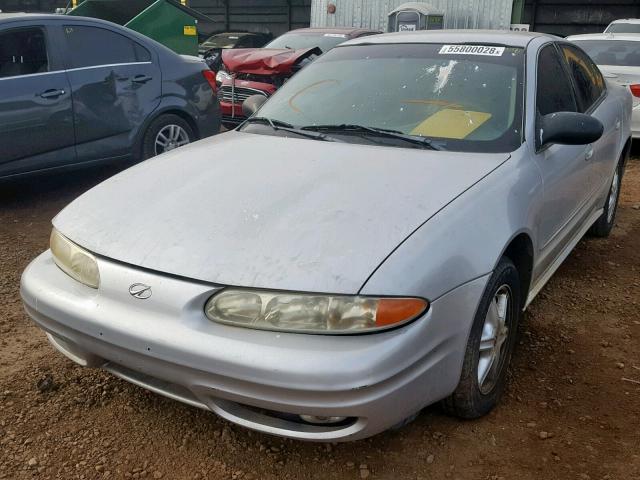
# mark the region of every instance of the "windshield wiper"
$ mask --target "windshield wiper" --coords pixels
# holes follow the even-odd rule
[[[337,140],[323,133],[300,129],[286,122],[265,117],[248,117],[244,123],[262,123],[270,126],[273,130],[278,131],[280,130],[292,133],[312,139],[324,141],[337,141]]]
[[[432,150],[444,150],[441,146],[434,144],[430,138],[419,136],[409,135],[397,130],[366,126],[354,124],[336,124],[334,125],[328,124],[326,125],[313,125],[301,127],[301,130],[312,131],[335,131],[344,132],[367,133],[398,139],[421,146],[424,148]]]

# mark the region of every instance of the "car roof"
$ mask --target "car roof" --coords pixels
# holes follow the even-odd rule
[[[607,40],[614,41],[618,40],[629,41],[640,41],[640,34],[628,33],[595,33],[593,34],[588,34],[574,35],[567,37],[567,41],[582,40]]]
[[[43,15],[30,13],[20,12],[8,12],[6,13],[0,12],[0,21],[6,20],[10,20],[22,18],[36,18],[42,16],[53,17],[57,15]]]
[[[315,33],[326,34],[342,34],[348,36],[357,36],[361,34],[368,33],[382,33],[379,31],[370,29],[351,27],[333,27],[321,28],[317,27],[315,28],[303,28],[292,30],[286,33],[300,33],[304,34],[308,33],[311,34]]]
[[[212,34],[211,37],[220,36],[239,36],[237,37],[245,36],[249,36],[264,35],[266,34],[251,32],[220,32],[218,33]]]
[[[618,23],[627,23],[640,24],[640,18],[628,18],[624,19],[618,19],[611,22],[611,24]]]
[[[450,43],[454,44],[465,43],[494,44],[505,45],[517,47],[526,47],[529,42],[536,38],[546,38],[550,40],[561,40],[561,38],[548,34],[533,32],[517,32],[506,30],[464,30],[439,30],[404,32],[397,32],[359,38],[340,44],[344,46],[362,44],[389,44],[412,43]]]
[[[85,22],[99,23],[112,26],[122,27],[116,24],[100,19],[92,17],[72,16],[61,14],[22,13],[8,14],[2,13],[0,16],[0,23],[4,23],[23,20],[36,21],[51,21],[70,22],[87,21]]]

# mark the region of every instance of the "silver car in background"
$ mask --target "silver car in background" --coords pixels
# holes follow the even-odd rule
[[[409,421],[425,406],[442,400],[445,410],[462,418],[477,418],[494,408],[503,391],[521,314],[587,231],[606,237],[614,223],[620,184],[630,144],[630,92],[606,80],[582,49],[555,37],[533,33],[442,31],[381,35],[345,42],[298,73],[261,107],[255,98],[249,103],[255,114],[238,129],[156,157],[107,180],[68,205],[54,220],[50,248],[27,266],[20,288],[27,312],[44,331],[55,348],[81,365],[99,367],[155,392],[215,412],[230,421],[262,432],[313,441],[344,441],[364,438]]]
[[[629,34],[633,33],[640,34],[640,18],[627,18],[625,19],[620,19],[612,21],[606,28],[603,33]]]
[[[586,34],[567,37],[567,40],[577,45],[587,52],[603,73],[606,78],[626,87],[631,91],[633,98],[633,106],[631,128],[633,138],[640,138],[640,34]],[[640,30],[640,21],[636,25]]]

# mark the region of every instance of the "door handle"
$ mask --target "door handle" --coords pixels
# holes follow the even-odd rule
[[[620,129],[621,125],[621,121],[618,119],[615,124],[615,129],[618,130]]]
[[[49,89],[39,94],[40,97],[46,99],[54,99],[59,97],[65,94],[65,90],[61,89]]]
[[[594,149],[592,145],[589,145],[586,150],[585,153],[585,160],[589,160],[593,157],[594,151]]]
[[[152,80],[152,77],[145,75],[137,75],[133,78],[132,82],[136,83],[140,83],[142,84],[146,83],[151,80]]]

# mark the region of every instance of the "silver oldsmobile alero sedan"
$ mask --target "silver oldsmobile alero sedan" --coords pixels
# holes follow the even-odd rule
[[[212,411],[233,422],[263,432],[305,440],[337,441],[363,438],[404,423],[427,405],[442,399],[445,410],[463,418],[479,417],[493,408],[501,396],[521,314],[587,230],[605,237],[613,227],[620,184],[630,143],[630,91],[606,81],[583,50],[556,37],[541,34],[479,31],[441,31],[380,35],[350,41],[329,52],[294,76],[266,103],[251,97],[246,106],[254,115],[238,129],[159,156],[111,178],[75,200],[53,220],[51,248],[31,262],[21,280],[25,308],[59,351],[83,366],[100,367],[155,392]]]

